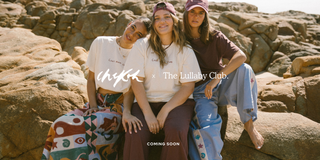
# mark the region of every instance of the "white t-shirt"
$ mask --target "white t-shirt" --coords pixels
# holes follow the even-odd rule
[[[126,49],[122,48],[118,45],[116,41],[116,37],[106,36],[99,36],[92,42],[86,64],[89,68],[89,70],[95,73],[95,79],[96,89],[100,88],[100,87],[104,89],[109,90],[116,92],[124,92],[124,93],[128,91],[130,87],[130,78],[127,82],[122,79],[116,83],[117,79],[117,75],[122,74],[123,70],[126,60],[131,49]]]
[[[166,49],[167,57],[166,56],[168,64],[161,68],[160,63],[158,57],[149,46],[148,38],[144,38],[137,41],[134,45],[129,55],[124,68],[126,71],[132,69],[133,69],[131,73],[134,73],[139,70],[140,72],[136,75],[139,77],[144,77],[144,85],[147,98],[149,102],[168,102],[181,87],[181,83],[192,82],[196,82],[201,80],[200,74],[201,76],[201,72],[194,52],[191,48],[185,47],[183,49],[183,53],[179,52],[179,46],[174,43],[168,48]],[[191,96],[188,98],[192,98],[192,94]]]

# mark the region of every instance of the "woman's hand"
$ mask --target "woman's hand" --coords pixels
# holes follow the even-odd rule
[[[144,114],[146,115],[144,116],[147,123],[149,129],[151,133],[156,134],[159,132],[159,125],[157,120],[153,113],[152,112],[148,114]]]
[[[157,120],[159,125],[160,130],[164,127],[165,121],[169,113],[168,111],[164,109],[164,106],[160,111],[157,116]]]
[[[91,109],[91,106],[88,110],[83,113],[83,116],[91,116],[92,113],[99,111],[98,107],[92,107]]]
[[[122,121],[123,126],[125,130],[125,132],[129,131],[130,134],[132,134],[132,125],[136,134],[137,133],[137,129],[138,127],[140,131],[142,126],[143,128],[143,125],[141,121],[136,117],[129,113],[124,112],[123,114]],[[127,129],[127,125],[125,124],[128,124],[128,130]]]
[[[212,90],[217,86],[220,81],[220,79],[212,79],[212,81],[207,84],[204,92],[206,97],[209,99],[211,99],[212,95]]]

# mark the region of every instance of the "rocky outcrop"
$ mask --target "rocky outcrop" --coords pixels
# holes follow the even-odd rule
[[[216,29],[220,30],[230,39],[243,50],[247,57],[246,63],[250,64],[256,73],[265,70],[281,76],[285,70],[296,57],[318,55],[320,50],[307,49],[301,42],[306,42],[310,44],[320,45],[318,36],[320,32],[318,21],[320,16],[306,14],[301,12],[291,11],[274,14],[265,14],[259,13],[257,7],[249,4],[232,2],[230,3],[222,3],[210,2],[209,7],[210,22]],[[121,35],[128,22],[140,15],[151,17],[153,6],[158,1],[143,1],[139,0],[124,2],[125,3],[116,0],[108,1],[76,0],[72,1],[20,1],[26,6],[27,14],[22,14],[18,22],[20,27],[31,28],[35,34],[51,38],[57,40],[61,45],[63,50],[68,52],[71,55],[75,46],[81,46],[88,50],[94,38],[104,35],[113,36],[117,36]],[[185,1],[170,1],[175,7],[178,12],[177,15],[180,19],[184,10]],[[290,62],[286,57],[280,60],[273,59],[273,54],[278,51],[284,53],[290,58]]]
[[[82,107],[87,100],[86,89],[86,81],[79,65],[71,59],[67,52],[62,51],[60,44],[56,41],[51,39],[35,35],[31,32],[25,29],[14,29],[0,28],[0,57],[2,61],[0,63],[0,110],[1,124],[0,135],[0,159],[40,159],[43,148],[48,131],[51,124],[56,118],[73,109]]]
[[[281,35],[291,35],[294,37],[293,41],[297,42],[301,41],[305,41],[309,43],[315,44],[319,46],[319,35],[320,31],[319,24],[319,15],[312,14],[308,14],[300,11],[289,10],[284,12],[277,13],[273,16],[281,21],[290,25],[286,25],[280,24],[284,27],[280,30],[285,31],[283,29],[290,32],[286,32],[286,34],[283,33],[285,32],[281,32]],[[289,27],[291,31],[288,30]]]
[[[252,51],[249,55],[250,62],[248,62],[256,73],[265,70],[269,71],[280,76],[284,73],[286,69],[295,58],[304,56],[319,55],[319,50],[311,49],[310,43],[303,43],[307,41],[313,43],[316,38],[317,33],[311,32],[311,36],[308,31],[308,26],[312,26],[318,28],[317,22],[314,17],[307,15],[301,17],[290,14],[284,16],[274,15],[264,15],[257,13],[253,13],[223,12],[216,20],[217,22],[226,24],[227,25],[243,35],[250,38],[252,43]],[[287,55],[291,59],[285,58],[277,60],[273,58],[273,54],[278,51]],[[305,44],[309,44],[306,48]],[[235,42],[238,40],[231,40]]]
[[[84,48],[80,47],[75,47],[73,52],[71,56],[73,60],[81,66],[81,70],[82,70],[86,79],[87,79],[88,74],[89,70],[87,66],[85,64],[87,60],[88,54],[88,53]]]
[[[279,50],[275,52],[270,61],[270,63],[267,68],[268,71],[279,76],[291,77],[295,75],[293,75],[285,74],[291,65],[294,60],[299,57],[312,56],[319,56],[320,54],[319,49],[320,51],[319,47],[309,43],[301,42],[298,44],[293,41],[288,40],[284,40],[281,44],[278,49]],[[278,38],[282,39],[281,37]],[[290,72],[289,70],[288,73]]]
[[[87,50],[88,50],[94,38],[102,35],[117,36],[121,35],[129,22],[135,18],[132,12],[127,10],[118,12],[106,8],[108,8],[98,4],[94,4],[89,6],[82,10],[79,15],[76,22],[74,23],[74,27],[72,28],[72,32],[66,41],[65,46],[64,45],[65,50],[72,53],[73,47],[78,46],[83,46]]]
[[[23,27],[32,29],[35,34],[56,39],[61,45],[63,49],[71,55],[75,46],[83,46],[87,51],[92,42],[97,36],[106,35],[121,35],[127,23],[133,19],[138,15],[151,16],[153,7],[156,1],[148,1],[144,2],[139,0],[122,3],[115,1],[106,2],[102,1],[75,0],[71,2],[63,1],[56,4],[50,1],[23,1],[21,3],[26,5],[27,14],[21,15],[19,22]],[[258,7],[245,3],[218,3],[210,2],[210,11],[231,11],[256,12]],[[235,35],[235,32],[232,37],[236,43],[240,45],[240,47],[248,56],[247,64],[250,62],[251,47],[251,43],[246,40],[242,41],[243,36]],[[172,2],[180,13],[184,11],[184,2],[176,1],[172,1]],[[176,14],[182,19],[182,13]],[[211,21],[211,24],[215,24],[216,22]],[[67,4],[67,7],[62,6]]]
[[[40,16],[45,13],[48,9],[48,7],[47,3],[40,1],[33,1],[35,2],[31,2],[26,5],[27,14],[33,16]]]
[[[24,28],[29,28],[31,29],[35,27],[40,19],[40,17],[36,16],[24,15],[20,17],[18,21],[18,23],[22,23]]]
[[[213,11],[230,11],[247,12],[256,12],[258,11],[258,7],[255,6],[247,3],[231,2],[221,2],[223,3],[215,2],[209,2],[209,9],[211,9]]]
[[[290,58],[282,52],[276,51],[273,55],[270,61],[271,62],[267,67],[267,71],[274,74],[282,77],[282,76],[286,71],[287,69],[291,64],[292,63]]]
[[[98,36],[106,35],[111,36],[118,36],[122,34],[124,30],[128,23],[136,17],[136,16],[145,12],[145,8],[143,2],[136,4],[132,2],[128,2],[123,4],[119,6],[111,4],[103,4],[95,3],[84,6],[84,4],[79,12],[80,13],[75,13],[72,7],[63,11],[64,10],[55,10],[49,11],[41,15],[40,19],[37,24],[33,29],[33,32],[36,34],[55,39],[60,42],[62,47],[66,51],[71,55],[75,46],[82,46],[88,51],[93,40]],[[75,7],[78,11],[81,8]]]
[[[302,116],[302,115],[294,113],[276,113],[258,112],[258,120],[254,124],[257,129],[264,138],[264,146],[259,150],[254,149],[254,147],[247,132],[243,129],[243,125],[240,121],[236,107],[230,107],[228,110],[228,115],[226,133],[222,153],[223,159],[239,159],[254,160],[258,159],[269,160],[288,159],[292,160],[311,159],[317,159],[320,155],[317,150],[320,146],[319,138],[320,140],[320,124]]]
[[[290,58],[288,56],[284,55],[283,57],[278,58],[270,63],[268,67],[267,71],[279,76],[283,76],[283,75],[287,70],[287,69],[291,64],[292,63]]]
[[[226,35],[226,37],[232,41],[246,54],[247,58],[246,63],[250,63],[250,59],[252,50],[252,43],[250,39],[251,38],[246,37],[239,33],[234,30],[234,29],[223,23],[219,23],[214,25],[215,29],[219,30]]]
[[[53,32],[55,31],[56,25],[56,20],[55,20],[57,16],[56,12],[52,11],[48,11],[50,12],[47,12],[40,17],[40,19],[37,24],[33,29],[33,32],[37,35],[41,35],[46,37],[50,37]]]
[[[300,49],[301,47],[301,46],[294,42],[290,41],[283,41],[279,47],[278,51],[284,53],[286,55],[292,54],[293,52]]]
[[[283,103],[286,107],[286,110],[290,112],[296,111],[295,110],[295,95],[292,89],[292,83],[294,83],[290,81],[288,82],[283,82],[279,84],[279,82],[278,81],[277,85],[272,85],[260,86],[258,87],[263,87],[263,89],[259,94],[258,98],[261,99],[262,103],[263,104],[261,105],[266,107],[266,109],[275,109],[279,106],[284,106],[282,105]],[[271,104],[266,102],[267,101],[271,101],[275,102],[275,104]],[[268,111],[269,110],[264,110],[264,111]],[[274,105],[273,107],[271,106]],[[278,104],[277,102],[278,100]]]
[[[306,101],[307,111],[307,117],[308,117],[313,120],[320,123],[320,106],[319,99],[320,89],[319,91],[320,85],[320,75],[317,75],[313,77],[308,77],[304,79],[306,98],[306,99],[305,101],[301,100],[301,103],[303,103]],[[297,99],[297,103],[298,101],[300,99]]]
[[[20,15],[26,13],[26,11],[23,7],[23,6],[17,4],[6,2],[4,2],[0,1],[0,27],[13,27],[15,26],[17,21],[20,17]]]
[[[268,20],[264,18],[260,18],[253,15],[241,13],[241,14],[234,12],[223,12],[220,16],[217,22],[226,24],[241,34],[250,38],[252,43],[252,52],[248,55],[250,55],[250,63],[249,63],[255,72],[259,72],[264,70],[267,66],[274,52],[279,48],[280,42],[277,38],[278,32],[278,27],[276,22]]]
[[[308,31],[310,41],[309,42],[315,45],[320,46],[320,27],[317,25],[311,25],[313,26],[309,26]]]
[[[320,75],[317,75],[304,78],[299,76],[285,79],[272,80],[272,78],[269,82],[259,83],[258,81],[258,104],[259,110],[267,112],[293,112],[298,113],[311,119],[319,123],[320,123],[320,119],[318,115],[320,114],[319,105],[320,104],[318,98],[316,98],[320,86]]]
[[[307,56],[305,57],[299,57],[293,60],[292,64],[291,65],[283,76],[285,78],[293,77],[296,76],[300,76],[304,77],[320,74],[320,56]]]

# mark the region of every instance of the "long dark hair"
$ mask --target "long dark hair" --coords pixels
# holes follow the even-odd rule
[[[199,27],[198,31],[200,34],[200,39],[204,44],[208,44],[211,40],[210,37],[214,36],[216,33],[216,32],[210,25],[209,21],[209,17],[207,13],[205,13],[205,17],[202,23]],[[190,42],[193,38],[191,35],[191,27],[189,23],[188,16],[188,11],[185,11],[183,15],[184,32],[187,40]]]

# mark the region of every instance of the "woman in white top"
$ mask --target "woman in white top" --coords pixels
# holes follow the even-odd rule
[[[140,126],[141,122],[135,117],[124,113],[121,123],[122,110],[122,106],[131,106],[134,98],[130,85],[130,81],[123,81],[119,75],[123,72],[123,68],[129,53],[134,43],[140,38],[145,37],[148,33],[151,20],[145,17],[141,17],[129,23],[122,36],[118,37],[106,36],[101,36],[96,38],[91,45],[88,57],[86,64],[89,68],[89,72],[87,84],[87,88],[89,103],[85,104],[86,109],[77,109],[66,114],[60,117],[51,125],[43,153],[42,159],[86,159],[90,160],[117,159],[118,155],[117,151],[118,145],[119,133],[123,131],[121,124],[129,123],[129,130],[131,133],[131,125]]]
[[[162,160],[187,160],[188,150],[187,135],[190,121],[191,121],[193,110],[195,104],[191,96],[196,81],[200,80],[199,73],[201,73],[193,50],[187,44],[181,29],[182,24],[175,15],[174,7],[170,3],[160,2],[154,7],[152,20],[151,33],[150,37],[138,40],[135,44],[131,51],[125,66],[126,71],[130,70],[138,76],[132,79],[132,87],[137,103],[133,104],[132,108],[125,108],[123,112],[129,112],[141,120],[143,128],[135,133],[131,134],[127,132],[125,137],[124,160],[136,159],[143,160],[148,159],[149,146],[163,146],[161,157]],[[165,140],[161,143],[153,143],[150,138],[152,134],[158,133],[163,128],[165,135]]]

